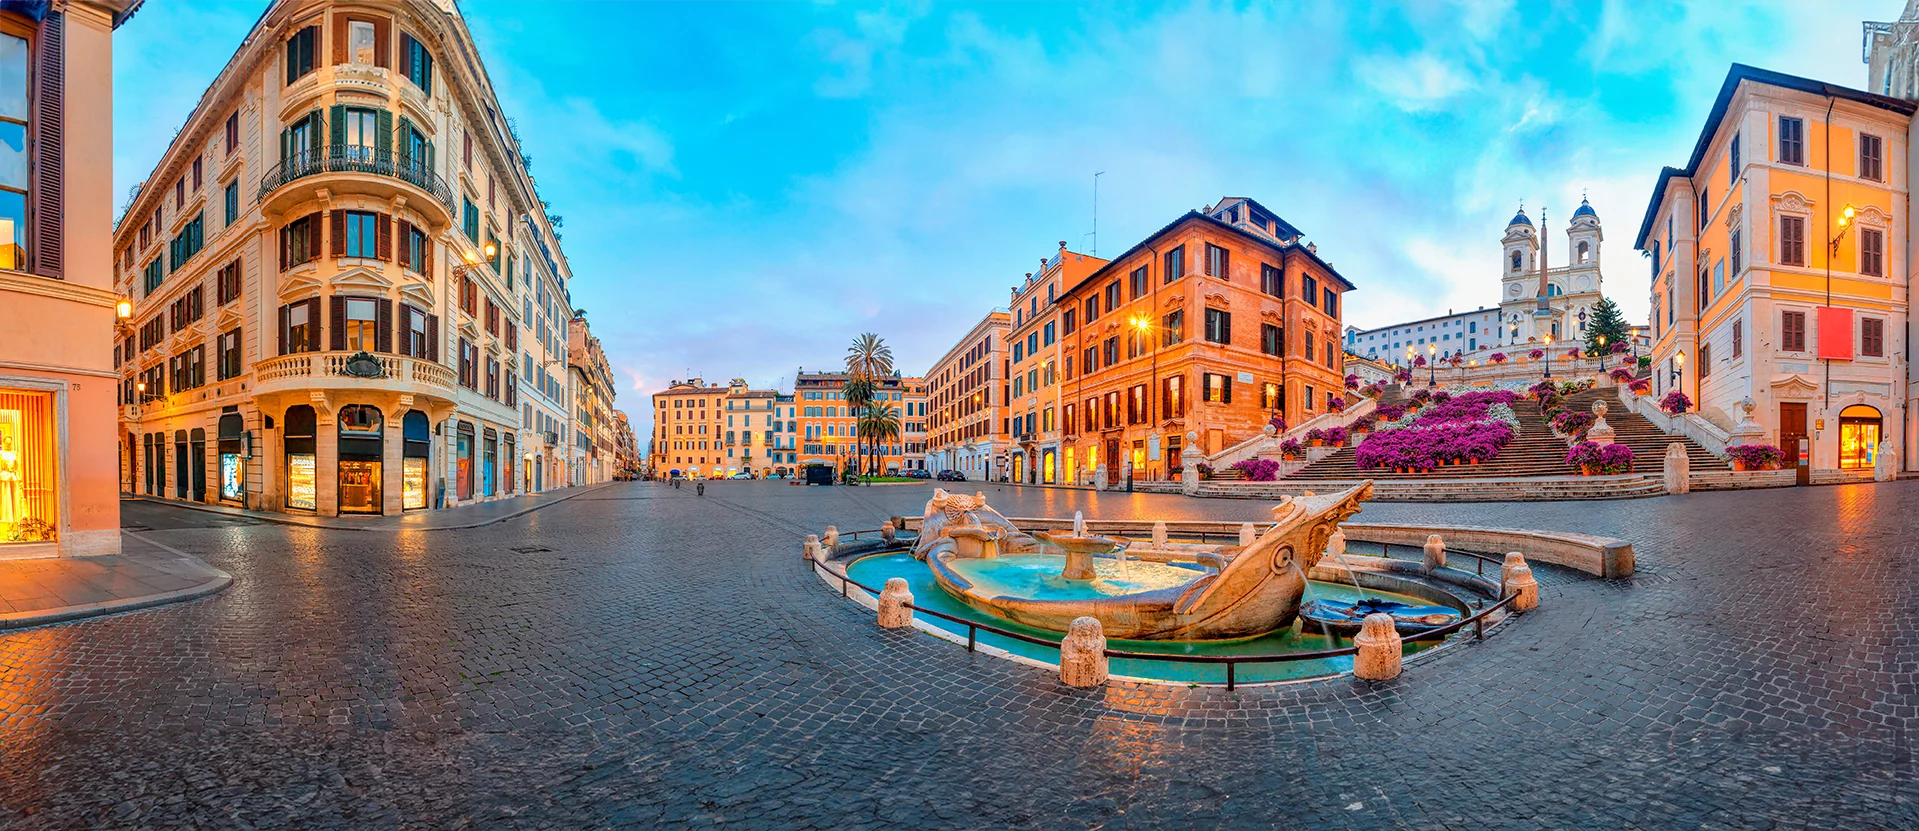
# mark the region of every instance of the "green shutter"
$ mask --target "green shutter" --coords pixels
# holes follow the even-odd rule
[[[411,165],[417,166],[421,160],[411,158],[413,126],[409,118],[401,116],[399,120],[398,137],[398,153]]]
[[[382,109],[377,111],[376,124],[376,150],[381,153],[390,153],[392,148],[393,117],[390,111]]]
[[[329,135],[329,145],[336,147],[344,146],[346,142],[345,129],[345,107],[341,105],[333,105],[330,109],[329,116],[331,120]]]

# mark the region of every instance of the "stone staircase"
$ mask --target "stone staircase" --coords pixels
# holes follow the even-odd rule
[[[1512,407],[1520,422],[1519,432],[1497,457],[1481,464],[1444,467],[1429,472],[1402,473],[1381,469],[1360,470],[1355,464],[1354,447],[1346,447],[1285,477],[1287,482],[1377,480],[1425,480],[1467,478],[1507,479],[1577,474],[1564,463],[1568,443],[1554,435],[1533,401],[1521,400]],[[1565,396],[1567,408],[1589,412],[1595,400],[1608,400],[1607,422],[1615,429],[1615,441],[1633,449],[1635,474],[1658,474],[1662,469],[1666,444],[1677,440],[1685,445],[1694,471],[1726,469],[1726,464],[1688,438],[1664,434],[1647,419],[1622,407],[1612,388],[1599,388]]]

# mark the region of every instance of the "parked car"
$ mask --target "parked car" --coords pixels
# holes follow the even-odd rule
[[[943,470],[937,474],[936,479],[940,481],[962,482],[967,481],[963,473],[956,470]]]
[[[930,472],[922,469],[910,469],[903,472],[902,475],[908,478],[919,479],[931,479],[932,475]]]
[[[743,472],[738,472],[726,478],[731,479],[753,479],[754,477],[751,473]]]

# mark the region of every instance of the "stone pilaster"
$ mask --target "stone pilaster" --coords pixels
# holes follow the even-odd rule
[[[339,505],[339,469],[337,416],[329,411],[317,411],[316,416],[316,499],[317,513],[322,516],[337,516]]]

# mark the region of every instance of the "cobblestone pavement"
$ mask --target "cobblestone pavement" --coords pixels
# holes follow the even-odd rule
[[[1090,692],[1061,687],[1052,675],[908,632],[882,630],[811,577],[797,555],[801,533],[832,523],[849,530],[919,508],[929,488],[820,488],[713,482],[704,498],[652,484],[619,484],[483,529],[385,534],[175,519],[145,533],[236,575],[227,592],[187,604],[0,635],[0,828],[282,827],[559,828],[696,826],[864,828],[1912,828],[1919,825],[1910,738],[1919,715],[1918,483],[1721,493],[1624,502],[1369,506],[1360,518],[1576,530],[1632,538],[1642,573],[1630,581],[1594,581],[1542,566],[1545,605],[1488,641],[1450,650],[1379,686],[1348,679],[1236,690],[1116,684]],[[985,486],[1004,512],[1255,519],[1261,503]]]

